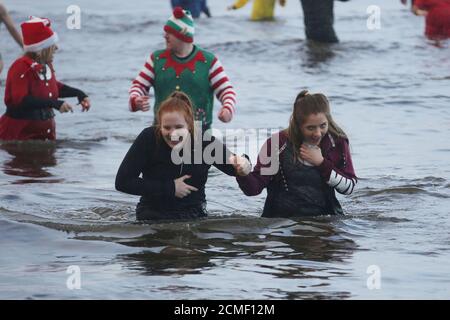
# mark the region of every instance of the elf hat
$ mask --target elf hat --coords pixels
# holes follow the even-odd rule
[[[172,34],[182,41],[189,43],[193,43],[194,29],[194,21],[189,10],[184,10],[180,7],[174,7],[173,14],[166,23],[164,27],[164,31]]]
[[[57,43],[58,37],[56,33],[50,28],[51,24],[50,20],[46,18],[42,18],[30,16],[30,20],[23,22],[21,26],[25,52],[37,52],[42,50],[48,48]]]

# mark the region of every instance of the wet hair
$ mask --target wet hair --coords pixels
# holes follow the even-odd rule
[[[194,137],[194,125],[193,106],[191,101],[189,97],[183,92],[179,91],[175,91],[165,100],[161,104],[157,112],[156,117],[156,133],[159,141],[161,138],[161,121],[163,113],[172,112],[178,112],[182,113],[188,126],[188,130],[191,136]]]
[[[338,126],[332,118],[328,99],[322,93],[313,94],[309,94],[307,90],[302,90],[297,96],[294,103],[293,110],[289,123],[289,127],[285,130],[291,143],[293,144],[295,157],[300,156],[298,154],[300,147],[303,142],[304,138],[301,132],[301,127],[309,115],[313,114],[324,113],[328,122],[328,132],[335,138],[347,138],[347,136],[343,130]]]

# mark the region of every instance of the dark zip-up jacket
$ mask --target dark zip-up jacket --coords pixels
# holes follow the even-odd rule
[[[199,207],[206,202],[205,191],[205,185],[207,181],[209,168],[212,164],[221,171],[231,176],[235,176],[235,168],[230,164],[226,164],[226,160],[233,154],[219,141],[213,137],[210,141],[200,143],[202,149],[201,155],[206,150],[205,154],[211,153],[214,158],[216,150],[220,150],[222,157],[217,163],[207,163],[208,159],[203,158],[200,164],[192,164],[194,157],[194,149],[191,150],[191,164],[187,163],[175,164],[171,157],[172,150],[162,139],[157,137],[155,133],[156,129],[152,126],[143,130],[133,143],[120,166],[116,177],[115,186],[118,191],[141,196],[140,204],[163,214],[183,210]],[[183,182],[197,188],[199,191],[194,191],[184,198],[175,198],[175,185],[174,180],[185,175],[192,176]],[[194,142],[192,147],[196,146]]]

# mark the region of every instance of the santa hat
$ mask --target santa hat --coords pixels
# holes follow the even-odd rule
[[[51,24],[50,20],[46,18],[40,18],[31,16],[29,20],[22,23],[21,26],[25,52],[37,52],[42,50],[48,48],[57,43],[58,39],[57,34],[53,32],[51,28],[50,29]]]
[[[173,14],[166,23],[164,27],[164,31],[172,34],[182,41],[189,43],[193,43],[194,29],[194,21],[189,10],[184,10],[180,7],[174,7]]]

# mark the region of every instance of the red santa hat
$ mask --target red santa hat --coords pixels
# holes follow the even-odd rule
[[[36,17],[31,16],[29,20],[22,23],[21,26],[25,52],[37,52],[47,48],[57,43],[58,37],[56,33],[50,28],[51,24],[50,20],[46,18],[42,18]]]

